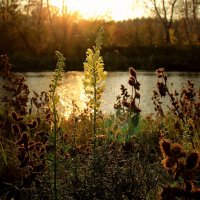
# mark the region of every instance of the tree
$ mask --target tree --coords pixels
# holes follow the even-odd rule
[[[200,41],[200,28],[199,19],[200,15],[199,11],[200,7],[200,1],[198,0],[181,0],[179,6],[178,4],[179,9],[179,13],[181,18],[182,18],[184,29],[186,40],[187,42],[190,46]]]
[[[153,9],[155,13],[164,27],[165,33],[165,41],[167,44],[171,44],[170,31],[170,30],[172,27],[172,26],[174,15],[175,6],[177,2],[177,0],[150,0],[153,6]]]

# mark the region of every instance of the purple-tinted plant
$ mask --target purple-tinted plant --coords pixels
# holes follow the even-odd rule
[[[173,143],[169,140],[168,140],[161,138],[160,143],[160,148],[164,158],[163,157],[162,164],[164,168],[172,177],[174,182],[178,180],[180,178],[182,178],[183,182],[179,184],[180,185],[175,187],[173,186],[171,181],[169,185],[166,186],[165,185],[161,194],[163,200],[165,200],[176,199],[177,197],[187,199],[193,199],[195,200],[200,199],[200,188],[196,187],[195,181],[196,182],[195,176],[196,172],[196,171],[199,166],[200,156],[199,152],[196,151],[188,153],[185,152],[182,145],[178,143]]]
[[[161,68],[156,71],[158,78],[157,85],[158,91],[154,91],[153,101],[155,106],[155,109],[159,115],[166,118],[170,115],[174,122],[174,128],[178,131],[180,136],[182,135],[182,139],[188,147],[188,141],[191,145],[194,150],[199,144],[198,139],[199,141],[200,116],[200,90],[195,89],[193,81],[188,80],[187,85],[183,87],[179,94],[176,90],[170,92],[167,82],[167,76],[165,72],[164,68]],[[164,114],[161,98],[169,95],[170,101],[170,105],[167,106],[168,110],[167,114]]]
[[[137,74],[134,68],[130,66],[129,71],[129,78],[128,83],[130,87],[131,85],[131,94],[129,94],[127,89],[125,86],[121,85],[121,95],[117,96],[117,101],[115,105],[114,103],[114,108],[118,117],[121,118],[122,114],[128,116],[124,119],[127,124],[128,122],[127,139],[129,139],[136,131],[137,126],[138,128],[140,114],[141,110],[139,107],[140,101],[140,94],[139,92],[140,88],[140,84],[138,80],[137,79]]]

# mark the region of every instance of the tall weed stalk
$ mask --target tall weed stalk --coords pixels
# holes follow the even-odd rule
[[[61,85],[63,73],[64,71],[65,62],[64,64],[65,59],[61,53],[57,51],[56,50],[56,55],[58,59],[52,82],[51,81],[50,88],[50,96],[52,104],[53,122],[53,126],[52,131],[53,135],[54,153],[53,164],[54,162],[54,181],[53,179],[54,187],[53,185],[54,191],[54,199],[57,200],[57,136],[59,121],[59,117],[57,113],[57,109],[56,106],[58,102],[59,98],[59,97],[56,93],[57,88]]]
[[[101,28],[97,36],[95,43],[96,45],[92,48],[94,49],[87,49],[86,54],[86,62],[84,62],[84,75],[83,82],[86,95],[88,99],[88,105],[92,110],[93,108],[93,140],[94,144],[93,149],[95,153],[96,139],[96,134],[97,126],[96,128],[97,115],[99,111],[101,102],[100,101],[105,85],[105,81],[107,77],[107,73],[104,69],[104,65],[102,56],[100,56],[100,52],[102,47],[104,30],[105,29]]]

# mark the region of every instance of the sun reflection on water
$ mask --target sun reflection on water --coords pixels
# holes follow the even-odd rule
[[[84,87],[82,81],[83,77],[83,73],[81,72],[70,72],[70,76],[64,76],[63,80],[62,85],[58,90],[58,94],[60,98],[60,103],[58,107],[58,110],[62,113],[63,117],[68,118],[69,118],[70,114],[72,113],[73,107],[72,101],[75,101],[75,103],[78,107],[81,111],[82,110],[85,108],[86,108],[86,101],[87,99],[84,91]]]

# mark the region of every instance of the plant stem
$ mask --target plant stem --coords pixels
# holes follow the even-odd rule
[[[57,116],[56,107],[54,92],[53,94],[52,100],[53,106],[53,118],[54,130],[53,128],[54,136],[54,140],[53,138],[54,146],[54,199],[57,200],[57,133],[56,135],[57,131]]]
[[[94,89],[93,87],[94,91],[94,110],[93,125],[93,143],[94,141],[93,147],[93,151],[95,157],[96,145],[96,121],[97,115],[96,117],[97,112],[96,103],[97,103],[97,99],[96,94],[97,96],[96,85],[96,72],[95,67],[93,67],[93,71],[94,85]]]

